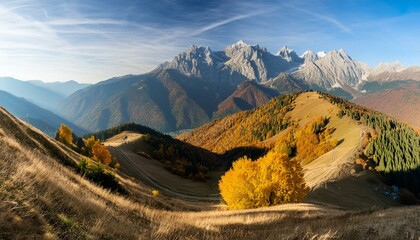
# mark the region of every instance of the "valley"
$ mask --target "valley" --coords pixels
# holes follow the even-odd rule
[[[147,138],[147,134],[125,131],[109,138],[104,143],[121,165],[118,171],[113,170],[120,184],[128,191],[128,195],[121,195],[102,188],[79,175],[68,167],[80,161],[82,156],[62,144],[52,140],[37,130],[15,118],[2,109],[1,134],[2,168],[0,194],[2,199],[0,221],[3,230],[0,237],[5,238],[28,235],[54,239],[63,237],[106,238],[156,238],[229,239],[233,238],[254,239],[258,236],[264,238],[335,238],[350,239],[367,237],[384,238],[406,238],[417,237],[419,232],[416,220],[420,213],[419,207],[404,207],[390,197],[384,195],[384,191],[390,191],[390,187],[382,182],[382,178],[378,172],[358,169],[353,156],[360,146],[362,137],[373,129],[362,125],[348,116],[338,117],[340,109],[318,93],[308,92],[297,95],[288,114],[296,126],[303,126],[319,115],[329,116],[328,126],[335,129],[330,137],[342,140],[338,146],[303,166],[305,180],[311,189],[304,203],[288,204],[249,210],[227,210],[220,198],[217,187],[218,180],[223,173],[221,166],[211,170],[206,181],[199,181],[179,176],[166,169],[166,165],[150,156],[154,150]],[[260,143],[271,145],[289,130],[286,129]],[[141,128],[153,137],[160,135]],[[155,197],[152,193],[152,189],[160,191]],[[195,135],[202,133],[195,129]],[[18,236],[14,229],[20,229]]]
[[[354,60],[341,50],[318,55],[307,51],[301,58],[291,49],[283,48],[274,56],[261,47],[240,42],[229,46],[222,52],[214,52],[206,47],[193,47],[149,73],[114,78],[90,86],[72,82],[49,84],[36,81],[26,82],[7,78],[8,84],[0,86],[0,104],[7,109],[1,109],[0,134],[1,153],[0,216],[1,238],[26,237],[57,239],[63,238],[124,239],[231,239],[280,238],[339,239],[370,238],[415,238],[420,236],[415,220],[420,213],[418,206],[407,207],[401,203],[418,204],[419,137],[410,126],[417,127],[418,82],[414,80],[379,80],[383,72],[401,71],[402,66],[382,65],[372,70],[362,63]],[[287,154],[288,161],[299,161],[307,193],[302,201],[252,209],[232,210],[221,191],[221,180],[241,160],[249,158],[256,162],[262,162],[277,151]],[[112,163],[100,163],[89,140],[91,135],[109,151]],[[56,130],[66,124],[72,132],[73,144],[59,140]],[[384,150],[380,146],[404,138],[410,145],[395,144]],[[257,63],[257,68],[248,69],[241,67],[242,62]],[[172,137],[154,130],[179,132]],[[378,112],[344,101],[348,99]],[[12,83],[20,87],[18,92],[10,88]],[[388,114],[405,123],[401,123],[379,112]],[[364,79],[371,70],[372,77]]]
[[[132,177],[141,182],[144,182],[166,195],[188,200],[203,201],[220,201],[220,196],[218,196],[218,190],[217,181],[220,177],[221,173],[214,173],[211,177],[212,180],[203,182],[199,181],[193,181],[174,174],[168,171],[163,171],[165,165],[158,161],[152,158],[146,153],[150,151],[152,147],[142,139],[145,135],[129,132],[123,132],[107,140],[104,144],[109,147],[110,151],[115,158],[117,158],[121,165],[120,171],[128,176]]]
[[[0,9],[0,240],[36,239],[105,240],[278,240],[377,239],[383,240],[420,239],[420,54],[418,23],[420,1],[342,1],[326,0],[322,1],[182,0],[145,1],[115,0],[103,1],[1,0]]]

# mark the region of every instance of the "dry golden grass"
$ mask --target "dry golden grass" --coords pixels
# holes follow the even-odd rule
[[[370,211],[346,210],[320,204],[292,204],[252,210],[228,211],[221,205],[203,202],[190,202],[168,197],[163,194],[152,196],[151,189],[123,175],[117,176],[130,193],[127,197],[119,196],[93,184],[61,164],[54,154],[49,154],[48,151],[61,152],[75,161],[80,156],[38,132],[29,134],[28,131],[32,130],[0,109],[0,239],[179,239],[416,239],[420,237],[420,226],[418,222],[420,215],[420,207],[394,208]],[[44,148],[45,144],[56,149]]]

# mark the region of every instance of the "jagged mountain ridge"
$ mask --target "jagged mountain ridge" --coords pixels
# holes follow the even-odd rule
[[[240,41],[232,45],[227,46],[223,51],[213,51],[208,47],[201,47],[193,46],[173,59],[170,63],[162,65],[163,69],[175,69],[187,75],[191,75],[211,80],[224,81],[236,84],[245,80],[252,80],[272,86],[279,85],[270,83],[283,74],[289,74],[290,78],[300,83],[295,85],[304,85],[308,88],[318,88],[322,90],[331,90],[335,88],[340,88],[357,98],[352,89],[360,92],[359,86],[365,81],[416,80],[420,80],[420,67],[413,66],[408,68],[399,64],[391,63],[381,64],[373,68],[366,64],[350,57],[343,49],[335,50],[328,52],[320,51],[316,53],[311,50],[307,50],[300,56],[294,51],[286,46],[273,55],[264,48],[258,45],[252,46]]]
[[[373,68],[368,77],[368,80],[371,81],[386,82],[398,80],[413,80],[420,81],[420,67],[418,66],[405,67],[400,62],[395,62],[393,63],[382,63],[377,66]]]
[[[257,45],[253,46],[246,44],[242,40],[232,45],[228,46],[222,51],[213,51],[207,46],[198,47],[194,45],[189,48],[184,52],[175,57],[171,62],[162,65],[160,68],[165,69],[174,69],[188,76],[193,76],[202,78],[211,81],[219,81],[228,82],[232,84],[237,84],[246,80],[254,80],[258,82],[264,82],[291,68],[298,66],[302,61],[294,51],[286,48],[280,51],[277,55],[273,55],[264,48]]]
[[[253,46],[240,41],[227,47],[221,51],[214,51],[205,46],[192,46],[169,62],[162,64],[149,73],[140,75],[133,75],[110,79],[82,90],[67,98],[57,109],[61,115],[89,130],[94,131],[107,128],[130,121],[149,126],[165,132],[196,127],[226,113],[233,113],[247,108],[234,97],[237,86],[246,81],[253,81],[258,84],[271,88],[279,93],[287,93],[303,91],[313,89],[349,99],[354,99],[365,94],[364,84],[370,81],[371,71],[379,75],[390,68],[375,68],[374,72],[371,67],[350,57],[344,50],[333,50],[326,53],[322,51],[316,53],[309,50],[300,56],[290,48],[284,47],[276,54],[271,54],[267,49],[257,45]]]

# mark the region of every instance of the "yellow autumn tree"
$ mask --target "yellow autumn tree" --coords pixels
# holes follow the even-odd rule
[[[257,207],[254,198],[255,185],[257,185],[256,178],[254,177],[258,175],[258,166],[257,162],[253,162],[250,158],[244,157],[234,162],[231,169],[225,173],[225,175],[220,179],[219,185],[220,193],[227,205],[229,209],[242,209],[253,208]]]
[[[72,130],[67,126],[65,124],[61,124],[56,136],[56,139],[69,146],[73,145],[72,144],[73,138],[72,134]]]
[[[89,156],[92,156],[93,155],[92,150],[94,145],[98,142],[100,141],[98,140],[96,140],[94,136],[93,136],[89,137],[89,138],[85,140],[86,151]]]
[[[305,198],[309,190],[304,181],[302,168],[299,161],[290,158],[287,153],[289,147],[280,144],[265,156],[253,161],[246,157],[240,159],[234,162],[232,167],[221,179],[219,183],[220,192],[229,209],[242,209],[263,207],[286,203],[300,202]]]

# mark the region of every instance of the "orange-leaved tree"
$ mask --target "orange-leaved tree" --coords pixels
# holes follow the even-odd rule
[[[287,151],[288,147],[283,143],[278,145],[265,156],[253,161],[246,157],[240,159],[234,162],[232,167],[221,179],[219,183],[220,192],[229,209],[242,209],[263,207],[286,203],[293,203],[302,201],[306,196],[309,190],[304,181],[302,168],[299,161],[294,159],[290,158]]]
[[[108,149],[103,145],[101,144],[100,140],[94,138],[96,137],[92,136],[85,140],[86,150],[87,154],[91,157],[96,161],[100,162],[106,165],[109,165],[112,161],[112,156]]]
[[[93,159],[97,161],[101,162],[106,165],[109,165],[112,161],[112,156],[108,149],[98,141],[94,144],[92,149]]]

